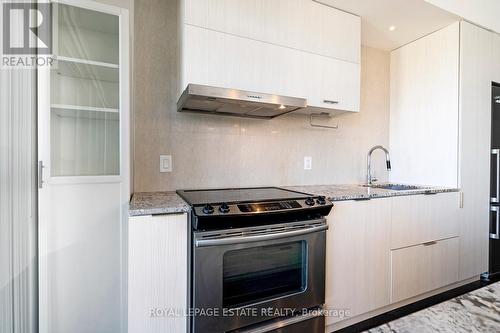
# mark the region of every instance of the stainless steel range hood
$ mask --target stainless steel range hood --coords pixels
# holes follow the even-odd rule
[[[270,119],[306,107],[307,103],[306,99],[276,95],[252,92],[240,90],[193,84],[189,84],[179,99],[177,106],[178,112],[193,112],[210,114],[266,119]]]

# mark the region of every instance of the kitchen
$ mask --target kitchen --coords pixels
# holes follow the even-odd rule
[[[99,1],[63,0],[54,10],[56,68],[37,70],[35,103],[37,144],[23,142],[36,151],[34,167],[23,171],[35,178],[38,219],[35,227],[26,226],[36,240],[37,271],[28,273],[36,285],[4,302],[6,308],[21,298],[37,295],[20,316],[37,332],[347,332],[392,329],[397,332],[500,330],[498,287],[494,290],[498,265],[498,148],[497,114],[500,77],[500,26],[491,16],[499,6],[492,1],[468,7],[459,1],[421,0],[346,1],[342,0],[244,1],[159,0]],[[490,304],[480,309],[454,306],[461,298]],[[10,240],[11,251],[29,244]],[[465,323],[453,325],[462,310]]]

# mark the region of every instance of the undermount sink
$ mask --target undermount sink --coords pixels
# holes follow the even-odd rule
[[[417,186],[413,185],[393,184],[374,184],[370,185],[366,184],[362,186],[368,187],[381,189],[392,190],[400,191],[411,190],[416,190],[425,189],[425,187]]]

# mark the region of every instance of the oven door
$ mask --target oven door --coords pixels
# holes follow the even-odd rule
[[[281,316],[295,314],[324,303],[325,281],[325,253],[327,225],[325,219],[221,231],[195,232],[193,239],[193,312],[193,332],[225,332],[268,320]]]

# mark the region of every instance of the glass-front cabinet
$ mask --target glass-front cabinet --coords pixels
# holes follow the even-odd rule
[[[129,150],[129,31],[128,10],[133,1],[114,2],[123,7],[106,5],[99,1],[81,0],[59,0],[51,2],[52,51],[54,60],[53,65],[37,68],[38,130],[38,243],[39,333],[126,332],[126,259],[128,204],[130,197]]]
[[[103,176],[120,174],[120,119],[121,115],[120,94],[120,49],[119,16],[61,3],[53,4],[53,37],[56,60],[50,74],[50,151],[51,177],[67,176]]]

